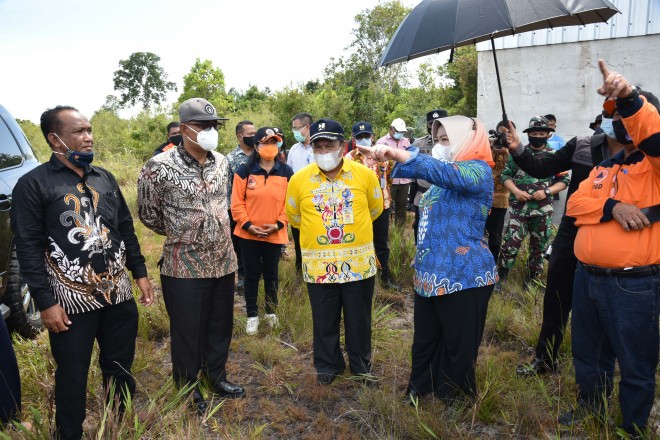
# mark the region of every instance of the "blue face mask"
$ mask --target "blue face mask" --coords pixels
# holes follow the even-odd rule
[[[294,130],[293,129],[293,134],[296,141],[302,143],[306,140],[305,136],[300,132],[302,131]]]
[[[396,140],[401,140],[403,137],[404,133],[402,132],[395,132],[392,137]]]
[[[612,119],[603,117],[601,123],[600,127],[607,136],[611,137],[615,137],[612,123]]]
[[[57,152],[53,151],[53,153],[65,156],[70,163],[79,168],[85,168],[91,164],[93,160],[94,156],[94,152],[80,152],[71,150],[62,140],[57,134],[53,133],[67,149],[65,153]]]
[[[356,139],[356,145],[365,147],[369,147],[372,145],[372,141],[371,138],[364,138],[360,139]]]
[[[281,141],[279,142],[277,142],[277,147],[281,149],[283,145],[283,142]]]

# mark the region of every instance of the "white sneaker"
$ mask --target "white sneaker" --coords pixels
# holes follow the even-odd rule
[[[257,333],[258,331],[259,322],[259,318],[257,317],[250,317],[247,319],[246,330],[246,334],[249,335],[253,335]]]
[[[266,314],[265,313],[264,318],[271,328],[275,327],[279,325],[279,321],[276,314]]]

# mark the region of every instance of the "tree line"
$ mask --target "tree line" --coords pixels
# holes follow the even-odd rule
[[[167,74],[159,64],[160,56],[149,52],[137,52],[120,61],[118,70],[114,72],[113,79],[116,95],[109,95],[103,105],[91,118],[97,143],[103,146],[106,154],[114,152],[131,152],[143,160],[148,159],[156,146],[164,140],[165,124],[176,119],[178,104],[192,97],[204,97],[215,106],[219,114],[229,118],[229,128],[220,133],[221,149],[225,152],[234,148],[235,140],[231,124],[245,118],[251,119],[258,125],[266,124],[281,127],[285,132],[289,147],[294,139],[290,130],[291,117],[300,111],[310,112],[315,118],[326,117],[338,120],[348,132],[354,122],[365,120],[371,122],[378,135],[385,134],[392,120],[401,117],[420,137],[426,134],[425,113],[439,107],[447,108],[449,113],[476,116],[477,88],[477,57],[475,47],[469,46],[457,49],[451,62],[439,66],[430,61],[422,64],[412,73],[404,63],[383,68],[377,67],[380,56],[400,23],[410,11],[397,0],[389,0],[356,14],[351,43],[340,58],[331,58],[323,73],[323,77],[274,91],[252,85],[245,91],[227,87],[223,71],[210,60],[197,59],[183,79],[183,88],[176,102],[165,106],[166,92],[176,91],[176,84],[168,80]],[[118,116],[119,109],[142,106],[142,111],[133,118],[123,119]],[[36,130],[29,121],[19,121],[27,133]],[[37,151],[46,145],[38,142]],[[36,139],[28,134],[31,141]]]

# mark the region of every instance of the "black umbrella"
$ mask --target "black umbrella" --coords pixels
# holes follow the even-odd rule
[[[503,120],[507,121],[494,43],[494,38],[530,31],[549,28],[605,22],[619,11],[612,3],[606,0],[424,0],[413,9],[399,26],[382,55],[379,65],[384,66],[484,41],[490,40],[492,48],[500,97],[502,105]]]

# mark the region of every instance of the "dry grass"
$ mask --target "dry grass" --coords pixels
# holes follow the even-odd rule
[[[479,389],[478,402],[472,407],[452,408],[432,399],[421,400],[415,408],[402,399],[410,369],[410,350],[412,339],[412,298],[410,261],[414,252],[410,225],[404,232],[391,231],[393,273],[403,288],[399,292],[387,291],[377,285],[373,311],[373,342],[374,372],[379,380],[376,386],[368,387],[355,382],[347,372],[328,388],[316,385],[312,359],[312,330],[310,306],[305,287],[293,269],[293,257],[280,264],[280,326],[272,330],[264,323],[256,336],[245,336],[245,315],[243,297],[236,297],[234,335],[228,365],[229,379],[245,386],[248,394],[244,399],[225,401],[214,399],[203,383],[203,390],[211,400],[212,409],[201,419],[188,408],[185,390],[178,391],[171,385],[168,330],[169,322],[159,290],[153,307],[141,310],[137,353],[133,370],[138,384],[136,395],[125,417],[119,421],[104,407],[100,373],[96,365],[91,368],[88,389],[88,414],[84,429],[88,438],[109,439],[195,439],[199,438],[238,439],[391,439],[616,438],[617,402],[613,399],[610,410],[610,421],[604,427],[591,421],[571,431],[562,431],[555,418],[574,403],[574,382],[568,343],[562,350],[562,374],[540,378],[522,379],[515,376],[516,364],[530,359],[540,323],[543,290],[541,285],[526,290],[521,288],[520,264],[512,271],[507,285],[492,297],[477,370]],[[0,439],[47,439],[54,422],[53,389],[54,364],[49,351],[48,337],[45,333],[33,340],[15,339],[23,386],[23,420],[32,424],[32,432],[19,428],[0,431]],[[103,165],[117,173],[130,207],[135,213],[135,183],[137,172],[133,158],[117,156]],[[136,221],[136,228],[153,282],[159,284],[156,267],[163,241]],[[657,424],[658,416],[654,413],[651,420]]]

